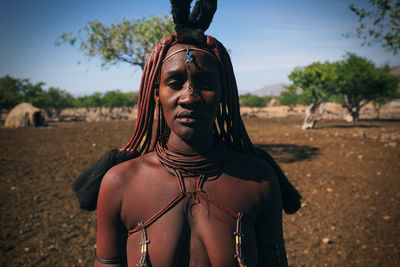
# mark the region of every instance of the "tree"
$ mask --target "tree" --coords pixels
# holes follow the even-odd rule
[[[38,103],[40,99],[45,92],[42,87],[46,84],[42,82],[36,84],[32,84],[28,79],[19,79],[6,75],[0,79],[0,108],[11,109],[18,104],[22,102],[28,102],[35,106],[40,107]]]
[[[338,83],[336,89],[336,93],[343,96],[344,106],[351,116],[353,121],[357,121],[359,118],[359,113],[361,108],[368,103],[374,101],[378,102],[396,97],[398,84],[400,82],[399,78],[389,73],[389,68],[387,67],[377,69],[374,63],[365,58],[356,55],[352,53],[348,53],[345,59],[339,63],[337,71],[338,75]]]
[[[43,82],[39,82],[36,84],[31,84],[28,79],[25,85],[26,86],[21,87],[21,93],[23,96],[23,101],[31,103],[34,106],[41,108],[44,108],[41,104],[41,98],[42,100],[44,93],[45,95],[45,91],[42,87],[46,84]]]
[[[0,78],[0,108],[10,109],[22,102],[28,102],[37,107],[45,109],[48,114],[51,114],[51,109],[55,109],[58,114],[63,108],[74,106],[74,97],[64,90],[52,87],[47,90],[43,90],[44,82],[33,84],[27,79],[17,79],[7,75],[7,76]]]
[[[97,92],[91,95],[79,97],[75,99],[74,104],[77,107],[87,107],[85,108],[94,107],[132,107],[137,104],[138,98],[138,93],[134,92],[124,93],[119,90],[112,90],[114,91],[109,91],[104,94]]]
[[[132,107],[136,105],[138,102],[138,92],[128,92],[130,93],[126,93],[126,95],[128,99],[128,105],[126,106],[131,107]]]
[[[28,80],[24,80],[16,79],[8,75],[1,78],[0,79],[0,108],[3,109],[11,109],[18,104],[23,101],[22,88],[26,87],[28,82]]]
[[[163,37],[174,33],[174,24],[171,18],[166,16],[154,16],[150,18],[146,18],[127,20],[123,18],[119,23],[111,22],[110,26],[104,25],[98,20],[90,22],[83,28],[78,30],[78,35],[64,33],[57,39],[56,44],[68,42],[73,46],[78,42],[81,50],[88,58],[99,57],[102,59],[102,67],[109,65],[114,65],[120,62],[125,62],[143,69],[145,64],[146,59],[149,55],[152,49]]]
[[[114,90],[116,91],[109,91],[104,94],[103,99],[104,106],[112,108],[113,107],[123,107],[128,106],[129,102],[128,104],[129,99],[128,98],[125,94],[118,90]]]
[[[381,109],[384,105],[388,103],[394,99],[400,99],[400,91],[398,90],[394,91],[391,92],[391,93],[387,95],[377,99],[373,101],[372,102],[373,105],[376,113],[376,117],[379,121],[380,117],[380,113]]]
[[[100,107],[104,105],[103,102],[102,95],[100,92],[96,92],[91,95],[87,96],[78,97],[75,102],[76,103],[75,106],[80,107],[87,107],[85,108],[92,107]]]
[[[46,91],[45,91],[37,98],[31,103],[35,105],[46,110],[47,114],[50,116],[54,113],[58,116],[62,110],[68,107],[73,107],[75,102],[75,98],[70,94],[64,90],[57,88],[51,87]]]
[[[293,70],[289,76],[289,79],[293,82],[281,96],[283,100],[287,99],[287,101],[292,102],[299,99],[303,104],[307,104],[309,105],[306,111],[306,116],[302,128],[305,129],[309,129],[314,127],[317,119],[321,114],[322,108],[321,104],[329,99],[331,95],[335,90],[337,76],[336,71],[337,64],[327,62],[323,63],[315,62],[305,67],[298,67]],[[297,97],[297,91],[302,91],[302,93]],[[320,115],[315,115],[317,110],[319,110]]]
[[[355,33],[348,33],[344,35],[347,37],[355,37],[363,40],[362,46],[367,45],[369,46],[375,43],[381,43],[385,51],[393,52],[393,54],[397,54],[397,52],[400,48],[400,0],[369,0],[370,7],[368,10],[364,8],[356,8],[353,4],[349,5],[349,9],[355,13],[358,17],[359,25],[355,30]]]

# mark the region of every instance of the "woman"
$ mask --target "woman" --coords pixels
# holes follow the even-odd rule
[[[299,206],[299,195],[286,179],[277,165],[269,155],[254,148],[247,134],[240,116],[236,84],[229,56],[222,44],[210,36],[204,36],[216,8],[216,1],[198,1],[189,16],[190,1],[171,1],[177,33],[162,40],[153,50],[146,64],[141,83],[137,125],[131,141],[123,148],[112,152],[85,173],[74,185],[79,194],[100,181],[105,171],[114,165],[103,178],[97,202],[98,220],[96,266],[108,265],[149,266],[287,266],[282,234],[282,199],[287,212],[295,212]],[[156,129],[152,131],[154,112],[156,112]]]

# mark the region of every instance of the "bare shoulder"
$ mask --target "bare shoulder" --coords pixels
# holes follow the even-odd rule
[[[114,201],[122,202],[124,192],[134,180],[143,175],[144,171],[149,167],[156,164],[155,160],[154,153],[148,153],[138,157],[119,164],[111,168],[105,175],[102,180],[100,188],[99,197],[105,197],[109,200],[115,199]]]
[[[126,161],[115,166],[110,169],[103,178],[116,182],[114,183],[120,183],[125,184],[127,181],[126,177],[131,177],[131,173],[137,173],[146,168],[150,167],[150,165],[156,164],[154,153],[150,152],[133,159]]]

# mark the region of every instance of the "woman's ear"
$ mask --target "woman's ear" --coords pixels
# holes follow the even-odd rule
[[[156,87],[154,89],[154,101],[157,103],[159,103],[159,89],[160,88]]]

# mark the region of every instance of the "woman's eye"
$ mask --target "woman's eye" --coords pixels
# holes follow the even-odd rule
[[[180,89],[181,86],[180,85],[178,82],[174,81],[175,82],[169,82],[168,85],[170,88],[175,89],[175,90]]]

